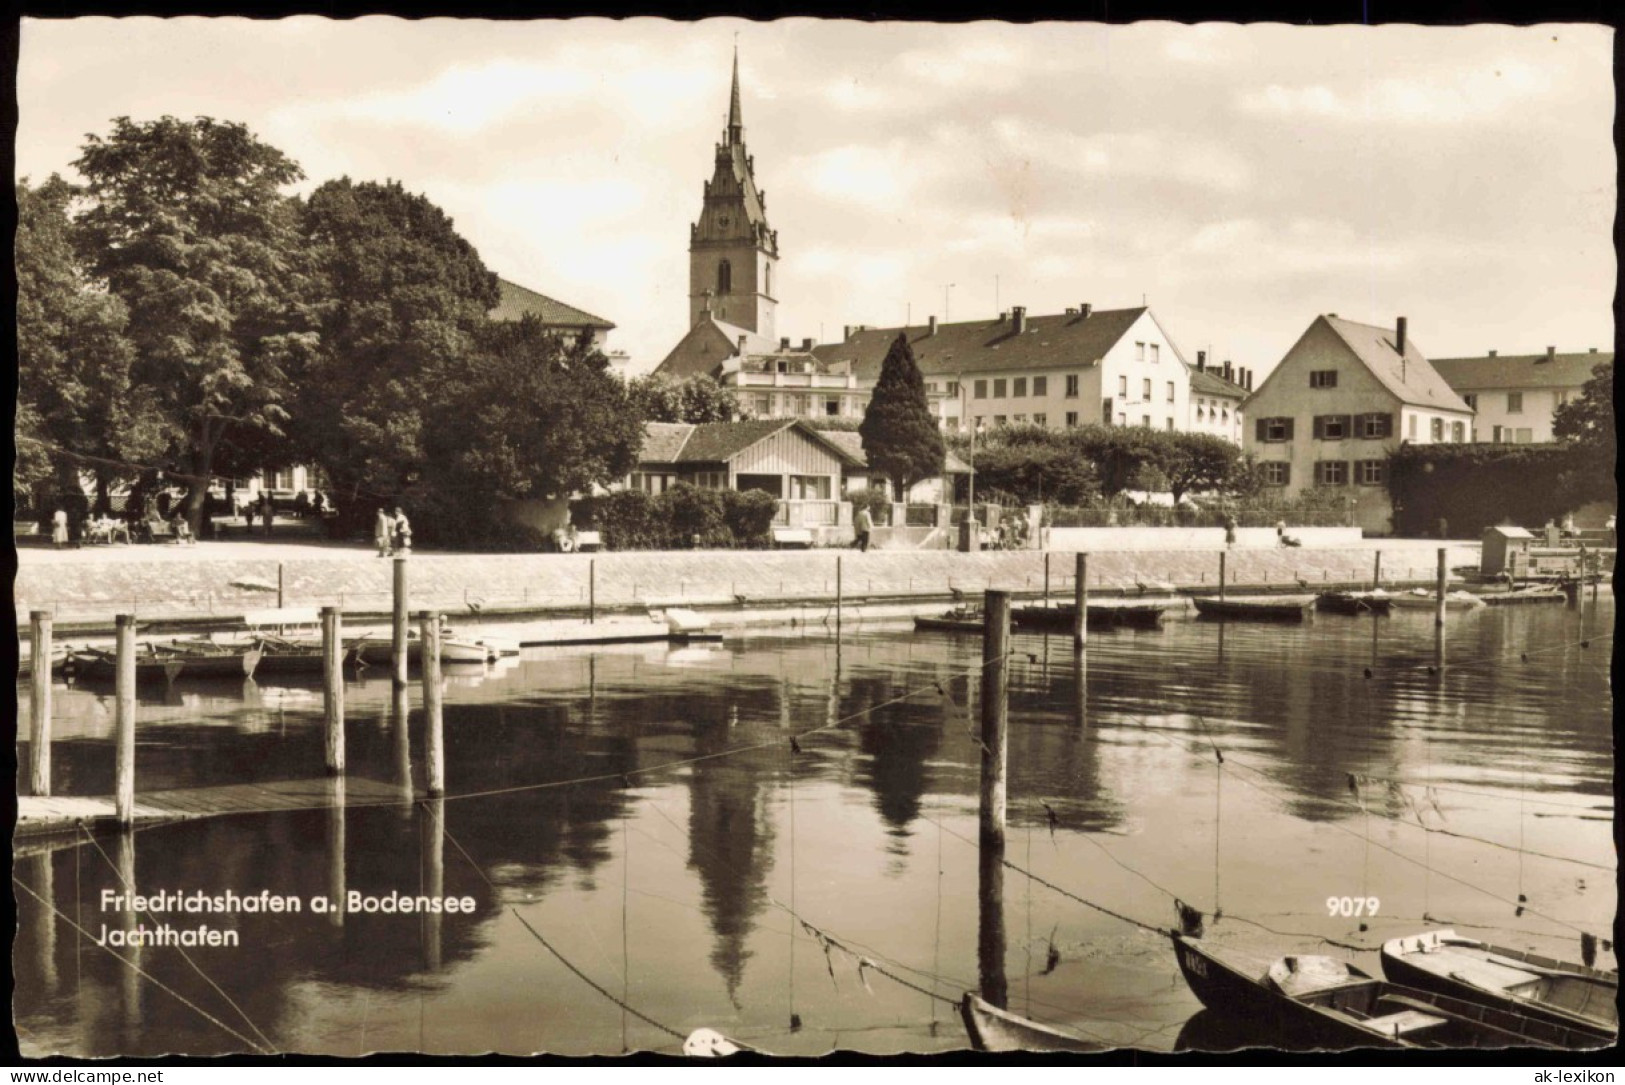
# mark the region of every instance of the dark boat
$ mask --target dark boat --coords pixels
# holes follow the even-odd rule
[[[149,644],[138,647],[135,662],[135,677],[138,684],[174,681],[181,678],[252,678],[260,659],[260,650],[255,647],[243,648],[212,645],[202,642],[175,642],[168,644]],[[75,654],[75,673],[78,678],[94,682],[112,682],[116,680],[117,656],[115,652],[97,648],[88,648]]]
[[[1540,603],[1563,602],[1568,598],[1561,587],[1550,585],[1538,585],[1506,591],[1484,591],[1478,595],[1486,605],[1498,606]]]
[[[982,634],[985,629],[985,618],[980,609],[960,605],[940,615],[919,615],[914,618],[915,631],[931,631]]]
[[[1614,1043],[1618,1034],[1618,974],[1463,937],[1450,930],[1442,930],[1385,941],[1381,951],[1382,968],[1387,979],[1406,986],[1486,1004],[1566,1026],[1591,1035],[1595,1047]]]
[[[1316,597],[1316,606],[1318,610],[1336,613],[1355,615],[1376,614],[1386,615],[1391,611],[1392,596],[1378,588],[1373,591],[1341,591],[1325,592]]]
[[[1311,595],[1283,595],[1279,596],[1230,596],[1222,599],[1217,596],[1197,596],[1192,599],[1200,617],[1245,620],[1288,621],[1300,622],[1307,619],[1315,606],[1317,596]]]
[[[1176,606],[1183,606],[1183,601],[1174,599],[1126,599],[1090,602],[1085,609],[1090,628],[1118,626],[1145,628],[1159,627],[1167,610]],[[1067,603],[1051,606],[1025,606],[1012,608],[1012,625],[1022,628],[1067,631],[1072,630],[1076,609],[1074,604]]]
[[[1594,1039],[1579,1030],[1517,1013],[1375,979],[1354,966],[1327,956],[1291,955],[1267,965],[1242,959],[1184,935],[1174,936],[1177,961],[1191,989],[1207,1008],[1272,1026],[1326,1048],[1483,1048],[1534,1047],[1581,1049],[1597,1046]]]
[[[999,1008],[971,993],[965,993],[960,1005],[961,1015],[973,1048],[978,1051],[992,1052],[1046,1051],[1101,1052],[1110,1050],[1109,1046],[1101,1042],[1089,1040],[1062,1029],[1028,1019]]]

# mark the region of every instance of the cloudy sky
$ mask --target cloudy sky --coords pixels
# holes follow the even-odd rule
[[[397,179],[441,205],[497,274],[615,321],[611,344],[652,368],[686,329],[688,224],[697,217],[727,105],[730,58],[738,34],[748,144],[781,246],[779,333],[837,339],[844,324],[985,318],[1016,303],[1043,314],[1087,301],[1103,309],[1149,302],[1189,360],[1200,347],[1266,373],[1320,311],[1383,324],[1405,313],[1416,341],[1432,356],[1613,346],[1615,176],[1610,30],[1579,26],[1436,28],[870,24],[792,20],[494,22],[300,18],[273,22],[232,19],[24,21],[21,38],[17,174],[36,178],[70,170],[86,132],[106,133],[111,117],[209,116],[240,121],[300,163],[309,178]]]

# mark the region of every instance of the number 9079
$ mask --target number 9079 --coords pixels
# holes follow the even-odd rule
[[[1365,897],[1333,896],[1326,899],[1329,916],[1354,917],[1373,916],[1377,913],[1380,902],[1378,897]]]

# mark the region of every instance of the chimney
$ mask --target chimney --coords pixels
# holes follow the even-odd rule
[[[1245,385],[1244,383],[1245,390],[1250,393],[1253,389],[1253,382],[1254,374],[1250,367],[1247,371]]]
[[[1406,353],[1407,323],[1407,318],[1403,316],[1397,317],[1396,334],[1396,351],[1403,358]]]
[[[1545,360],[1547,363],[1555,361],[1555,346],[1548,345]]]
[[[802,351],[811,352],[814,347],[814,342],[813,338],[809,337],[802,340]]]
[[[788,351],[790,347],[790,337],[781,337],[780,342],[780,351]]]
[[[1199,350],[1197,353],[1197,370],[1204,373],[1206,369],[1206,350]]]
[[[1233,380],[1233,370],[1231,361],[1227,360],[1223,363],[1222,376],[1227,380]]]
[[[998,317],[998,322],[1002,323],[1008,319],[1010,315],[1008,311],[1001,310]]]
[[[1092,305],[1089,303],[1083,303],[1080,308],[1080,314],[1082,318],[1087,319],[1092,313]]]
[[[1496,357],[1498,353],[1496,349],[1490,349],[1487,356],[1492,358]]]
[[[843,341],[847,341],[852,338],[853,330],[852,325],[843,326]]]
[[[937,332],[937,319],[935,315],[931,315],[928,319],[928,326],[927,337],[935,336]]]
[[[1015,334],[1022,334],[1026,329],[1025,306],[1016,306],[1011,309],[1013,320]]]
[[[747,335],[741,334],[738,338],[737,354],[743,356],[745,352],[747,340]]]
[[[1594,354],[1598,352],[1598,348],[1594,347],[1588,348],[1588,353]]]
[[[1076,316],[1079,310],[1074,307],[1067,307],[1065,310],[1065,314],[1069,316]]]

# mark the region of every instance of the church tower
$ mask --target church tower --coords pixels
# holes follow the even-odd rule
[[[764,194],[757,189],[753,174],[753,159],[745,149],[736,45],[728,122],[721,142],[716,145],[714,176],[704,186],[704,206],[699,220],[691,225],[690,262],[690,328],[702,321],[708,313],[718,320],[775,339],[775,272],[778,255],[777,234],[767,225]]]

